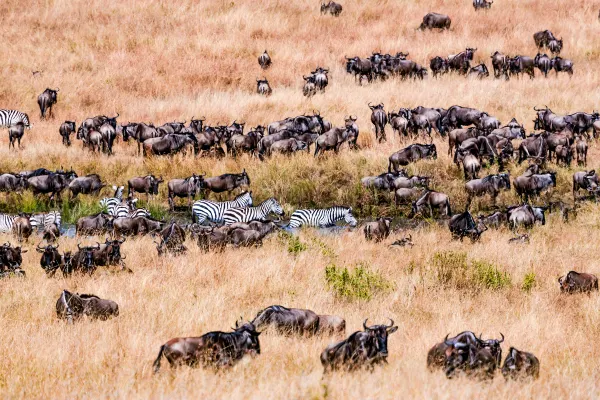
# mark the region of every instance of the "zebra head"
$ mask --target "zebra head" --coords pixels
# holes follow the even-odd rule
[[[352,213],[352,209],[351,207],[346,209],[346,213],[344,214],[344,218],[345,222],[349,224],[350,226],[355,227],[357,226],[357,221],[355,217],[354,217]]]
[[[244,192],[237,196],[234,200],[236,203],[238,207],[248,207],[253,206],[252,191],[247,191],[249,192]]]
[[[274,198],[270,198],[269,200],[270,206],[270,212],[276,214],[280,216],[284,216],[285,213],[284,212],[282,207],[278,201]]]
[[[123,199],[124,186],[118,186],[118,187],[113,185],[112,187],[115,192],[113,197],[118,199],[121,200]]]

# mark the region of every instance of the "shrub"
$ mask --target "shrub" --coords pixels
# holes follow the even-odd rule
[[[351,271],[347,267],[341,268],[332,263],[325,268],[325,277],[328,287],[338,296],[350,300],[369,300],[375,295],[389,290],[394,286],[380,275],[371,271],[368,264],[361,262],[355,264]]]
[[[475,285],[485,288],[495,290],[501,289],[505,287],[509,287],[511,284],[511,279],[507,272],[502,272],[493,264],[487,261],[475,260],[471,262],[472,276],[472,280]]]
[[[459,289],[487,289],[496,290],[511,286],[511,278],[509,274],[501,271],[494,264],[484,260],[467,260],[467,254],[463,252],[446,251],[435,253],[432,259],[432,265],[435,281],[441,285],[453,287]]]
[[[536,280],[536,276],[534,272],[530,272],[530,273],[525,274],[521,288],[524,291],[528,293],[535,287],[537,283]]]
[[[278,238],[283,244],[287,244],[287,249],[288,253],[292,254],[295,256],[307,249],[307,246],[296,236],[288,232],[284,231],[279,231]]]

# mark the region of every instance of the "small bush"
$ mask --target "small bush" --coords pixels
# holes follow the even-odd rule
[[[370,271],[368,264],[362,262],[355,265],[351,271],[347,267],[341,268],[332,263],[325,268],[325,277],[327,285],[337,296],[345,298],[349,300],[369,300],[376,294],[390,290],[394,286],[380,275],[374,272]]]
[[[300,241],[298,237],[288,232],[284,231],[279,231],[278,237],[281,243],[287,244],[287,252],[296,256],[307,249],[307,245]]]
[[[480,287],[495,290],[501,289],[505,287],[509,287],[511,284],[511,279],[507,272],[502,272],[493,264],[487,261],[475,260],[471,262],[472,274],[472,279],[474,284]]]
[[[496,290],[511,286],[511,278],[509,274],[501,271],[493,264],[484,260],[467,260],[467,254],[463,252],[458,252],[449,251],[435,253],[432,259],[432,265],[435,281],[441,285],[453,287],[459,289],[487,289]]]
[[[522,290],[528,293],[535,287],[537,283],[536,280],[536,276],[534,272],[529,272],[531,273],[528,273],[524,276],[523,283],[521,287]]]
[[[310,239],[313,243],[315,245],[319,248],[323,256],[328,257],[332,259],[337,257],[337,256],[334,250],[325,243],[320,240],[314,237]]]

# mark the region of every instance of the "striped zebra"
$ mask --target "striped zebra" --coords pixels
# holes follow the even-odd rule
[[[116,218],[125,218],[146,217],[150,217],[150,213],[147,209],[141,208],[137,209],[135,204],[139,199],[133,199],[122,202],[111,210],[109,210],[109,214],[114,216]]]
[[[196,223],[201,224],[207,220],[214,223],[221,224],[223,221],[223,216],[225,211],[231,208],[238,207],[248,207],[253,205],[252,192],[245,192],[235,197],[233,201],[218,202],[207,200],[200,200],[193,203],[192,210],[192,218]]]
[[[18,215],[2,214],[0,214],[0,232],[6,233],[10,233],[13,231],[13,227],[15,219],[18,218]]]
[[[61,223],[62,219],[60,211],[51,211],[47,213],[43,213],[33,214],[30,218],[30,223],[33,230],[43,230],[52,225],[56,225],[60,231]]]
[[[99,201],[101,207],[107,211],[109,215],[115,215],[114,212],[115,208],[122,204],[123,198],[124,186],[120,186],[118,187],[113,185],[113,189],[115,190],[114,196],[109,198],[104,198]]]
[[[357,221],[352,214],[352,207],[334,206],[326,209],[314,209],[296,210],[291,216],[289,226],[291,228],[297,228],[304,225],[309,226],[322,228],[331,227],[339,220],[343,219],[352,226],[357,226]]]
[[[28,115],[22,112],[16,110],[0,109],[0,127],[8,128],[22,122],[26,129],[30,129],[30,124],[29,120]]]
[[[280,216],[284,214],[282,207],[277,200],[273,198],[269,198],[256,207],[234,207],[225,211],[223,215],[223,220],[225,225],[230,225],[237,222],[242,222],[247,223],[256,220],[264,220],[270,213],[274,213]]]

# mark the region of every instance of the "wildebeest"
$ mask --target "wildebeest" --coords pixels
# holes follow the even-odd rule
[[[67,147],[71,145],[70,135],[74,133],[76,129],[76,125],[75,121],[66,121],[61,124],[61,125],[59,129],[60,136],[62,137],[62,141],[63,145],[67,146]]]
[[[375,221],[366,223],[363,229],[366,240],[374,240],[375,242],[379,242],[387,238],[390,233],[390,229],[392,218],[384,217],[380,217]]]
[[[342,318],[338,316],[332,315],[318,315],[319,321],[318,329],[316,334],[331,335],[344,334],[346,326],[346,321]]]
[[[556,40],[556,39],[552,33],[548,30],[543,30],[545,31],[540,31],[535,33],[533,36],[535,43],[538,48],[547,47],[550,41],[552,40]]]
[[[472,61],[474,53],[478,48],[466,48],[465,51],[459,53],[453,56],[448,57],[450,70],[457,72],[463,75],[467,75],[470,68],[470,61]]]
[[[398,114],[399,113],[389,112],[388,115],[388,120],[392,128],[394,133],[398,134],[401,138],[402,136],[406,137],[408,134],[408,119]]]
[[[25,125],[21,122],[18,123],[10,126],[8,131],[9,133],[9,150],[11,146],[15,149],[15,141],[19,142],[18,143],[18,147],[21,148],[21,140],[24,134]]]
[[[577,192],[581,189],[586,190],[589,192],[595,192],[597,189],[599,184],[599,180],[598,176],[594,170],[589,171],[581,171],[573,173],[573,196],[575,201]]]
[[[65,261],[69,262],[68,258],[70,254],[66,254],[67,257],[61,255],[58,251],[59,245],[56,246],[50,245],[43,247],[38,244],[36,248],[36,251],[42,254],[40,261],[40,266],[45,272],[47,276],[52,277],[56,272],[59,268],[65,271]]]
[[[468,76],[475,76],[479,79],[481,79],[485,78],[489,76],[489,71],[485,63],[480,63],[480,64],[470,68],[468,72]]]
[[[450,205],[449,198],[446,194],[430,190],[427,190],[418,200],[412,203],[412,210],[413,214],[421,213],[423,209],[428,209],[430,218],[434,218],[434,209],[438,209],[440,216],[450,217],[452,213]]]
[[[538,68],[542,73],[546,78],[548,74],[552,69],[552,64],[550,58],[545,54],[538,53],[535,57],[534,60],[534,66]]]
[[[563,42],[562,38],[560,39],[553,39],[549,41],[547,46],[550,50],[552,54],[559,54],[561,51],[563,46]]]
[[[268,96],[272,95],[272,89],[269,84],[268,80],[265,78],[261,80],[257,79],[257,93],[261,95]]]
[[[5,173],[0,175],[0,192],[20,192],[27,187],[27,181],[25,177],[20,174]]]
[[[373,64],[371,60],[367,58],[354,57],[352,58],[345,57],[347,61],[346,66],[346,71],[352,74],[359,79],[360,83],[362,77],[366,77],[368,82],[371,82],[373,78]]]
[[[385,126],[388,122],[386,113],[384,109],[384,105],[383,103],[373,106],[369,103],[369,107],[372,112],[371,117],[371,121],[374,125],[376,138],[380,143],[386,141]]]
[[[77,220],[76,227],[76,231],[78,235],[97,235],[106,233],[112,230],[112,222],[114,218],[113,216],[105,212],[101,212],[93,215],[82,217]]]
[[[562,57],[557,56],[551,60],[551,64],[554,69],[554,71],[555,69],[557,76],[559,72],[566,72],[570,75],[572,76],[574,72],[573,71],[573,63],[571,60],[562,58]]]
[[[251,182],[249,177],[245,169],[241,173],[233,174],[229,173],[214,177],[204,178],[204,188],[205,192],[210,191],[215,193],[230,192],[239,187],[249,187]]]
[[[72,180],[69,184],[69,189],[71,193],[71,197],[72,199],[76,197],[80,194],[89,194],[98,195],[101,189],[107,185],[102,181],[98,174],[90,174],[83,177],[78,177]]]
[[[186,232],[182,227],[173,221],[158,233],[160,241],[157,245],[157,251],[159,256],[168,253],[174,255],[180,255],[186,253],[187,249],[184,244],[186,237]]]
[[[286,154],[291,154],[295,152],[304,150],[308,148],[308,144],[306,142],[299,140],[295,138],[287,138],[289,139],[284,139],[277,141],[270,146],[269,150],[269,154],[277,153]]]
[[[531,158],[542,161],[546,159],[548,151],[548,145],[547,141],[548,135],[546,131],[542,133],[529,136],[519,144],[518,153],[518,162],[519,164],[526,159]]]
[[[493,69],[494,71],[494,78],[498,78],[503,75],[506,69],[507,61],[507,56],[502,53],[498,51],[495,51],[491,56]]]
[[[348,116],[345,120],[345,126],[347,133],[347,141],[351,149],[358,150],[359,146],[357,142],[359,134],[359,130],[357,122],[357,116]]]
[[[540,193],[547,190],[551,187],[556,187],[556,172],[547,172],[542,174],[531,174],[527,173],[516,178],[513,183],[516,193],[527,202],[530,195],[539,196]]]
[[[599,291],[598,279],[595,275],[587,273],[580,273],[573,271],[571,271],[565,275],[559,278],[558,281],[560,287],[560,291],[567,293],[584,292]]]
[[[184,337],[171,339],[161,346],[157,357],[153,364],[154,373],[160,372],[160,359],[164,356],[172,367],[183,365],[194,367],[200,365],[204,367],[223,368],[233,366],[246,355],[255,356],[260,355],[260,345],[258,337],[260,334],[250,322],[240,325],[236,321],[236,328],[231,332],[224,332],[216,331],[207,333],[199,337]]]
[[[18,241],[21,242],[24,240],[27,242],[33,231],[32,226],[30,220],[31,214],[19,213],[19,215],[14,219],[12,229],[12,233],[16,236]]]
[[[403,173],[396,173],[396,174],[387,172],[389,173],[383,173],[377,176],[368,176],[361,178],[361,183],[363,187],[368,188],[375,190],[388,191],[392,190],[394,187],[394,180],[400,176],[403,176]]]
[[[486,231],[487,227],[481,220],[476,222],[468,210],[462,213],[452,216],[449,223],[449,228],[452,234],[453,239],[459,239],[462,241],[464,237],[469,237],[473,243],[480,239],[482,233]]]
[[[451,21],[450,17],[446,15],[433,12],[430,12],[423,17],[423,21],[419,27],[420,30],[427,29],[432,29],[436,28],[441,29],[450,29]]]
[[[394,321],[390,319],[390,325],[381,325],[367,326],[367,319],[363,324],[364,331],[359,331],[355,332],[346,339],[340,342],[328,346],[321,354],[320,359],[326,373],[332,371],[340,370],[353,371],[364,368],[372,371],[375,365],[382,364],[387,364],[388,351],[387,346],[388,336],[396,331],[398,327],[394,325]]]
[[[56,196],[60,197],[61,192],[67,187],[73,179],[77,178],[77,174],[71,170],[72,171],[49,173],[51,174],[34,176],[27,179],[28,188],[30,188],[34,195],[50,193],[50,200],[54,200]]]
[[[389,157],[388,172],[392,172],[392,168],[396,174],[399,170],[399,166],[405,166],[413,162],[415,162],[421,159],[437,159],[437,152],[435,144],[420,144],[413,144],[399,151],[394,153]]]
[[[486,227],[493,228],[500,228],[505,225],[506,225],[508,221],[508,217],[506,212],[501,211],[497,211],[489,215],[485,216],[481,214],[478,217],[478,221],[481,221]]]
[[[258,58],[258,62],[262,69],[267,69],[271,66],[272,62],[270,57],[266,49]]]
[[[463,150],[461,147],[456,150],[456,158],[460,159],[462,160],[464,177],[466,180],[473,179],[477,179],[479,172],[481,168],[481,162],[478,156],[475,155]]]
[[[22,255],[28,251],[27,249],[23,250],[20,246],[13,247],[9,241],[0,246],[0,273],[0,277],[4,277],[3,273],[25,276],[25,272],[21,270],[21,266],[23,261]]]
[[[527,73],[531,79],[535,78],[534,59],[530,57],[518,55],[508,59],[508,66],[510,74],[518,75],[520,74]]]
[[[162,222],[145,217],[137,217],[133,218],[126,217],[122,218],[118,218],[113,221],[114,236],[120,237],[123,235],[146,235],[151,233],[160,231],[162,228]]]
[[[439,56],[436,56],[430,60],[430,68],[432,72],[434,78],[437,78],[438,75],[442,75],[448,72],[449,72],[449,61],[446,59]]]
[[[520,351],[513,347],[510,347],[502,368],[502,374],[507,379],[524,379],[528,378],[537,379],[539,376],[540,363],[537,357],[531,353]]]
[[[70,324],[85,315],[92,319],[106,320],[119,315],[119,311],[118,304],[111,300],[102,299],[95,295],[72,293],[64,289],[56,303],[56,311],[58,319],[66,319]]]
[[[511,228],[515,230],[520,226],[527,228],[532,228],[536,221],[542,223],[540,224],[545,225],[545,216],[544,214],[545,208],[533,207],[528,204],[522,204],[524,205],[510,207],[507,209],[508,221]]]
[[[492,4],[493,4],[493,1],[481,0],[473,0],[473,6],[475,10],[486,9],[490,9]]]
[[[464,331],[451,338],[448,338],[449,334],[445,337],[443,341],[435,345],[428,351],[427,358],[427,367],[431,372],[435,369],[441,369],[445,366],[447,357],[450,355],[451,348],[456,344],[468,344],[481,347],[482,345],[481,341],[472,331]]]
[[[475,376],[481,379],[493,379],[497,364],[495,359],[490,350],[472,344],[458,343],[454,343],[449,346],[445,363],[445,373],[448,378],[453,378],[459,370],[470,376]]]
[[[328,12],[332,15],[336,17],[340,15],[342,11],[342,5],[332,1],[327,2],[329,3],[322,2],[321,5],[320,10],[321,14],[325,14]]]
[[[158,195],[159,184],[164,182],[163,177],[157,178],[151,174],[146,176],[140,177],[134,177],[128,181],[128,197],[131,197],[135,195],[135,193],[146,193],[149,201],[151,195]]]
[[[251,323],[255,326],[257,331],[262,331],[270,327],[280,334],[308,335],[307,336],[313,335],[317,332],[319,324],[319,319],[317,314],[310,310],[284,307],[279,305],[272,305],[258,312],[257,315]]]
[[[179,198],[188,197],[188,207],[191,207],[191,203],[197,192],[198,192],[204,187],[204,180],[203,175],[198,175],[194,174],[186,179],[173,179],[168,182],[168,200],[171,211],[174,209],[174,197],[181,197]]]
[[[303,78],[305,82],[303,88],[303,95],[306,97],[311,97],[315,95],[317,90],[317,88],[315,82],[315,77],[311,75],[309,76],[303,76]]]
[[[484,113],[476,109],[454,105],[448,109],[446,113],[442,119],[442,125],[446,128],[451,129],[460,128],[470,125],[479,126],[481,118]]]
[[[52,109],[53,105],[57,103],[57,93],[59,89],[54,90],[47,88],[43,93],[39,95],[37,100],[40,110],[41,115],[41,119],[46,119],[46,111],[50,117],[52,117]]]
[[[465,188],[468,195],[467,203],[467,207],[469,206],[473,197],[483,196],[489,194],[492,198],[493,203],[495,206],[497,196],[501,190],[510,190],[510,176],[506,173],[501,174],[491,175],[481,179],[476,179],[469,181],[465,184]]]
[[[164,136],[146,140],[143,144],[144,154],[145,156],[156,155],[168,155],[176,153],[182,150],[188,145],[192,145],[194,149],[194,153],[197,154],[199,150],[199,145],[198,140],[194,134],[169,134]]]
[[[315,142],[315,149],[314,156],[321,154],[328,150],[334,150],[337,154],[341,145],[347,140],[348,136],[348,130],[345,128],[333,128],[319,136]]]
[[[569,167],[572,161],[573,155],[573,149],[571,146],[563,145],[558,145],[555,150],[556,157],[556,161],[557,165],[560,165],[561,161],[563,163],[565,167]]]

